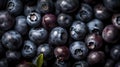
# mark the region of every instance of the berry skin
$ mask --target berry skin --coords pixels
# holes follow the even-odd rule
[[[111,58],[115,60],[119,60],[120,58],[120,45],[116,45],[113,47],[112,48],[110,51],[110,54]]]
[[[87,62],[85,61],[78,61],[74,63],[73,67],[89,67]]]
[[[54,51],[55,57],[56,57],[58,61],[64,61],[69,59],[69,54],[70,56],[69,51],[69,49],[65,46],[59,46],[55,48]]]
[[[55,15],[53,14],[45,14],[42,19],[42,23],[43,27],[47,29],[47,30],[51,30],[53,28],[57,26],[56,22],[57,24],[57,19]]]
[[[88,48],[92,50],[96,50],[102,47],[103,43],[102,36],[101,36],[97,34],[93,33],[94,34],[88,34],[90,35],[86,36],[85,41],[87,45]]]
[[[107,59],[106,63],[105,63],[104,67],[114,67],[114,62],[115,64],[114,60],[110,59]]]
[[[120,29],[120,22],[119,24],[120,20],[120,14],[114,14],[112,17],[112,21],[113,25],[119,29]]]
[[[61,11],[65,13],[70,13],[76,11],[79,5],[79,0],[57,0],[56,3],[56,9]]]
[[[39,0],[37,6],[38,10],[42,13],[49,13],[53,11],[54,4],[52,0]]]
[[[51,46],[49,44],[45,43],[46,44],[40,44],[37,49],[37,55],[40,55],[42,52],[44,55],[44,59],[51,59],[51,58],[53,55],[53,50]]]
[[[28,25],[25,17],[23,16],[20,16],[16,17],[16,19],[15,30],[21,34],[24,35],[28,32]]]
[[[66,27],[64,28],[70,27],[73,21],[73,18],[69,15],[64,13],[60,13],[62,14],[59,14],[57,20],[58,24],[62,27]]]
[[[116,43],[118,41],[119,37],[119,31],[115,26],[111,25],[107,25],[104,29],[102,33],[102,36],[105,41],[109,43]]]
[[[106,8],[111,11],[117,13],[115,12],[119,12],[120,11],[119,7],[120,9],[120,0],[103,0],[103,2]]]
[[[87,32],[87,26],[85,25],[86,24],[80,21],[74,21],[70,28],[70,36],[75,40],[80,40],[84,39],[85,36]]]
[[[20,48],[22,44],[22,37],[18,32],[14,31],[7,31],[9,32],[5,32],[2,37],[2,44],[7,48],[11,50],[16,50]]]
[[[84,22],[89,22],[93,17],[93,10],[91,6],[87,4],[83,4],[85,3],[81,4],[81,7],[79,11],[76,15],[76,19],[77,19]]]
[[[55,29],[54,27],[50,33],[49,38],[49,43],[55,45],[62,45],[66,43],[68,38],[68,34],[66,30],[67,29],[65,29],[61,27],[55,27]]]
[[[102,21],[101,23],[101,21],[97,19],[95,19],[91,20],[91,21],[87,23],[87,28],[88,26],[89,33],[96,33],[101,34],[104,27],[102,26],[104,26]]]
[[[14,22],[13,18],[8,12],[4,11],[0,11],[0,29],[3,30],[7,30],[11,29],[14,24]]]
[[[7,59],[3,59],[5,58],[1,59],[0,60],[0,67],[9,67],[8,64]]]
[[[70,44],[69,48],[71,55],[74,59],[79,60],[83,59],[87,56],[88,52],[88,49],[84,42],[80,41],[76,41],[74,42],[71,44]]]
[[[69,67],[68,63],[64,62],[65,61],[60,61],[56,60],[53,66],[54,67]]]
[[[41,19],[41,15],[39,13],[35,12],[30,12],[27,16],[27,21],[28,25],[32,27],[36,27],[40,25]]]
[[[99,4],[94,7],[95,17],[99,19],[104,21],[105,20],[106,20],[111,17],[111,12],[106,9],[105,6],[101,5],[103,4]]]
[[[29,36],[30,40],[37,44],[39,44],[43,42],[47,39],[48,33],[46,29],[42,28],[34,28],[29,31]]]
[[[28,40],[27,39],[24,43],[22,50],[22,56],[26,58],[31,58],[35,56],[36,55],[36,51],[37,47],[32,41]]]
[[[8,0],[7,7],[7,11],[11,14],[15,16],[16,16],[20,15],[23,10],[23,2],[22,4],[21,0]]]
[[[38,66],[45,67],[120,67],[120,30],[120,18],[120,0],[0,0],[0,67],[40,67]]]
[[[24,8],[24,15],[26,16],[32,12],[36,12],[40,13],[36,6],[31,6],[25,5]]]
[[[91,52],[90,52],[87,58],[88,63],[92,65],[99,63],[102,63],[104,59],[105,56],[103,52],[101,51],[93,51]]]
[[[15,63],[19,61],[21,57],[21,53],[17,51],[13,51],[9,50],[6,52],[6,57],[9,63],[10,63]],[[15,61],[16,62],[14,62],[14,61]]]

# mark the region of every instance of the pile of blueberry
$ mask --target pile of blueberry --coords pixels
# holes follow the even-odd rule
[[[37,64],[42,64],[42,66],[40,67],[120,67],[120,0],[0,0],[0,67],[38,67]],[[41,60],[41,61],[37,58],[42,55],[43,56],[43,60]],[[37,60],[39,60],[40,61],[38,63]]]

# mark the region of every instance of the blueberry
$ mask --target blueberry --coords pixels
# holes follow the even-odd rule
[[[102,33],[102,36],[105,41],[109,43],[116,43],[119,39],[119,31],[115,26],[111,25],[107,25],[104,29]]]
[[[106,9],[106,7],[105,7],[101,4],[99,4],[94,7],[95,17],[99,19],[104,21],[105,20],[106,20],[111,17],[111,12]]]
[[[66,27],[64,28],[69,27],[70,27],[73,21],[73,18],[69,15],[64,13],[60,13],[62,14],[59,14],[57,20],[58,24],[62,27]]]
[[[71,55],[74,59],[78,60],[85,59],[83,58],[87,57],[88,51],[88,49],[85,43],[81,41],[77,41],[73,42],[72,44],[70,44],[69,48]]]
[[[30,40],[37,44],[44,42],[47,38],[48,34],[47,30],[43,28],[34,28],[29,31],[29,36]]]
[[[41,21],[41,15],[37,12],[30,12],[27,16],[27,21],[28,25],[32,27],[36,27],[40,25]]]
[[[6,11],[0,11],[0,29],[3,30],[7,30],[11,29],[14,24],[14,20],[12,16]]]
[[[120,9],[120,0],[103,0],[103,2],[106,8],[111,11],[114,12],[119,12],[120,11],[119,7]]]
[[[52,0],[39,0],[37,5],[38,9],[41,13],[49,13],[53,11],[54,4]]]
[[[8,63],[6,59],[2,58],[4,59],[0,59],[0,67],[8,67]]]
[[[22,50],[22,56],[26,58],[31,58],[35,56],[36,55],[36,51],[37,47],[32,41],[28,40],[27,39],[24,43]]]
[[[120,17],[120,14],[114,14],[112,17],[112,21],[113,25],[119,29],[120,29],[120,23],[119,25],[120,19],[119,21]]]
[[[9,50],[6,52],[6,57],[9,63],[10,63],[15,63],[19,61],[21,57],[21,53],[17,51],[13,51]],[[15,61],[16,62],[14,62],[14,61]]]
[[[70,36],[75,40],[80,40],[84,39],[85,36],[87,32],[87,26],[85,25],[86,24],[80,21],[74,21],[70,28]]]
[[[84,22],[89,22],[93,17],[93,10],[91,6],[87,4],[83,3],[82,5],[81,3],[81,8],[80,9],[76,15],[76,19],[80,20]]]
[[[61,27],[55,27],[55,29],[54,27],[50,33],[49,40],[49,41],[51,44],[56,45],[64,45],[67,41],[68,37],[68,33],[67,33],[66,29],[65,29]]]
[[[114,60],[110,59],[107,59],[106,63],[105,63],[104,67],[114,67],[114,62],[115,64]]]
[[[56,60],[53,67],[69,67],[68,63],[67,63],[63,61],[58,61]]]
[[[22,4],[21,0],[8,0],[7,7],[7,11],[11,14],[15,16],[16,16],[20,15],[23,10],[23,2]]]
[[[20,34],[18,32],[14,31],[8,31],[4,33],[2,37],[2,44],[7,48],[11,50],[16,50],[20,48],[22,44],[22,38]]]
[[[120,58],[120,45],[116,45],[113,47],[112,48],[110,52],[110,55],[112,59],[117,60],[119,60]]]
[[[69,59],[69,54],[70,56],[69,49],[65,46],[59,46],[54,49],[54,54],[58,61],[64,61]]]
[[[53,50],[51,46],[49,46],[51,45],[46,43],[44,44],[40,44],[37,49],[37,55],[40,55],[42,52],[44,54],[44,58],[47,59],[51,59],[53,55]]]
[[[47,30],[51,30],[53,28],[57,26],[57,19],[55,15],[53,14],[45,14],[42,18],[42,23],[43,27],[47,29]]]
[[[94,64],[101,63],[106,59],[104,59],[105,57],[104,52],[100,51],[94,51],[90,52],[87,58],[88,63],[92,65]]]
[[[79,5],[79,0],[57,0],[56,3],[56,9],[57,9],[65,13],[69,13],[73,12],[77,10]]]
[[[87,28],[88,26],[89,33],[98,33],[98,34],[102,33],[103,27],[104,29],[103,25],[104,26],[103,22],[101,22],[101,21],[97,19],[93,19],[93,20],[87,23]]]
[[[101,36],[97,34],[93,33],[94,34],[90,34],[86,36],[85,41],[89,49],[95,50],[101,48],[103,44],[102,36]]]
[[[27,21],[25,17],[26,16],[20,16],[16,17],[16,19],[15,30],[21,34],[24,35],[28,32],[28,26]]]
[[[74,63],[73,67],[89,67],[87,62],[85,61],[78,61]]]
[[[120,47],[119,43],[120,39],[119,33],[120,27],[119,23],[120,9],[120,1],[118,0],[0,0],[0,67],[35,67],[40,66],[36,64],[42,64],[42,67],[51,67],[49,66],[56,67],[119,67],[120,65]]]

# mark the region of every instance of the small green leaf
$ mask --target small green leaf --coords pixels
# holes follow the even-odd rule
[[[37,67],[42,67],[44,61],[43,56],[43,54],[40,54],[37,58]]]

